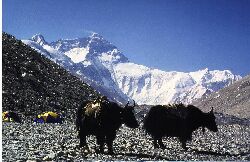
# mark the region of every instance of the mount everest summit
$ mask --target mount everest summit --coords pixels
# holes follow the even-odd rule
[[[208,68],[194,72],[187,73],[172,71],[168,72],[157,69],[153,69],[148,67],[130,62],[128,58],[124,56],[122,52],[115,46],[106,40],[101,35],[94,33],[90,36],[85,38],[69,39],[62,39],[50,43],[46,42],[43,36],[39,34],[35,35],[29,40],[21,40],[26,44],[33,48],[43,55],[60,65],[73,74],[77,76],[104,95],[108,96],[108,98],[124,103],[130,99],[134,99],[139,104],[145,104],[150,105],[159,104],[178,103],[176,102],[190,103],[194,100],[200,98],[227,86],[240,79],[242,77],[233,74],[228,70],[221,71],[217,70],[210,71]]]

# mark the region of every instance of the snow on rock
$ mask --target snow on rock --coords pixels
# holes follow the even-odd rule
[[[74,63],[78,63],[86,60],[86,57],[89,52],[89,48],[88,47],[86,48],[74,48],[66,52],[65,51],[65,55],[71,58],[71,59]]]
[[[129,97],[125,95],[117,85],[114,79],[113,67],[112,63],[127,62],[128,60],[116,47],[109,42],[104,39],[101,35],[95,33],[90,36],[86,38],[66,39],[61,39],[54,42],[41,44],[41,39],[37,39],[25,40],[21,40],[26,44],[30,46],[48,58],[62,66],[73,74],[79,77],[104,95],[108,96],[112,100],[116,100],[122,103],[126,103]],[[36,36],[33,37],[36,38]]]
[[[199,98],[210,93],[218,90],[230,84],[234,81],[240,79],[240,77],[233,75],[229,70],[221,71],[216,70],[214,71],[209,71],[206,67],[206,69],[195,72],[188,73],[178,72],[167,72],[156,69],[151,69],[142,65],[138,65],[133,63],[120,63],[115,66],[116,79],[119,86],[123,91],[126,94],[135,100],[140,104],[147,104],[151,105],[156,104],[163,104],[183,102],[186,103],[191,103],[195,99]]]
[[[37,34],[33,36],[31,40],[33,40],[33,41],[38,43],[38,44],[42,46],[43,45],[47,44],[47,43],[44,38],[41,34]]]
[[[119,49],[105,39],[100,35],[94,32],[92,35],[86,38],[66,39],[50,43],[47,43],[41,34],[33,36],[31,40],[23,40],[23,42],[27,44],[55,62],[59,64],[72,73],[79,77],[99,91],[111,99],[124,103],[129,99],[134,99],[139,104],[150,104],[148,105],[175,103],[181,102],[186,103],[190,103],[195,99],[200,98],[231,84],[235,81],[239,80],[241,77],[233,74],[228,70],[221,71],[217,70],[210,71],[208,68],[194,72],[187,73],[172,71],[168,72],[157,69],[153,69],[148,67],[130,62]]]

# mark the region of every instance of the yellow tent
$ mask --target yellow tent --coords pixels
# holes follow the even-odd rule
[[[5,122],[21,122],[20,118],[18,116],[15,112],[5,111],[6,112],[2,112],[2,121]]]
[[[61,123],[62,121],[60,115],[57,114],[57,113],[50,111],[49,112],[45,112],[37,116],[37,119],[35,119],[35,122],[44,123],[48,123],[46,122],[51,123]]]
[[[48,111],[50,112],[46,112],[42,114],[38,115],[38,118],[41,118],[42,117],[44,121],[46,121],[48,116],[50,115],[51,116],[54,118],[57,118],[58,116],[58,114],[54,112]]]

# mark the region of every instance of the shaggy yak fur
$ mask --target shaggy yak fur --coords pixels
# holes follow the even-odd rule
[[[127,126],[131,128],[137,128],[139,125],[135,117],[134,112],[134,106],[128,106],[128,102],[124,108],[122,108],[116,103],[108,101],[107,99],[100,98],[92,102],[86,102],[81,105],[78,109],[77,113],[76,126],[79,132],[80,142],[80,147],[87,146],[86,141],[86,135],[95,135],[97,140],[97,144],[100,146],[98,152],[103,153],[104,151],[104,144],[106,143],[108,147],[108,153],[113,155],[113,142],[116,137],[116,132],[120,127],[123,123]]]
[[[160,146],[163,150],[165,147],[162,141],[162,137],[166,136],[169,137],[178,137],[182,145],[182,148],[186,149],[186,142],[192,139],[192,132],[200,127],[204,128],[203,129],[203,133],[205,131],[205,127],[214,132],[218,131],[218,129],[215,121],[215,117],[213,112],[213,108],[209,113],[204,113],[196,107],[192,105],[188,105],[187,107],[182,104],[178,104],[174,105],[167,105],[163,106],[159,105],[151,107],[150,111],[149,111],[144,120],[144,127],[146,131],[153,137],[154,142],[154,147],[157,148]]]

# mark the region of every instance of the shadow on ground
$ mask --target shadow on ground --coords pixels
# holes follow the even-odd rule
[[[112,155],[116,156],[119,155],[131,157],[137,157],[139,159],[144,158],[156,160],[172,160],[168,158],[163,156],[157,155],[152,155],[140,153],[116,153]]]
[[[228,156],[233,157],[242,156],[250,154],[250,152],[244,152],[237,154],[231,154],[227,152],[223,153],[215,152],[211,151],[207,151],[203,150],[192,149],[192,151],[193,151],[197,154],[209,155],[220,156]]]

